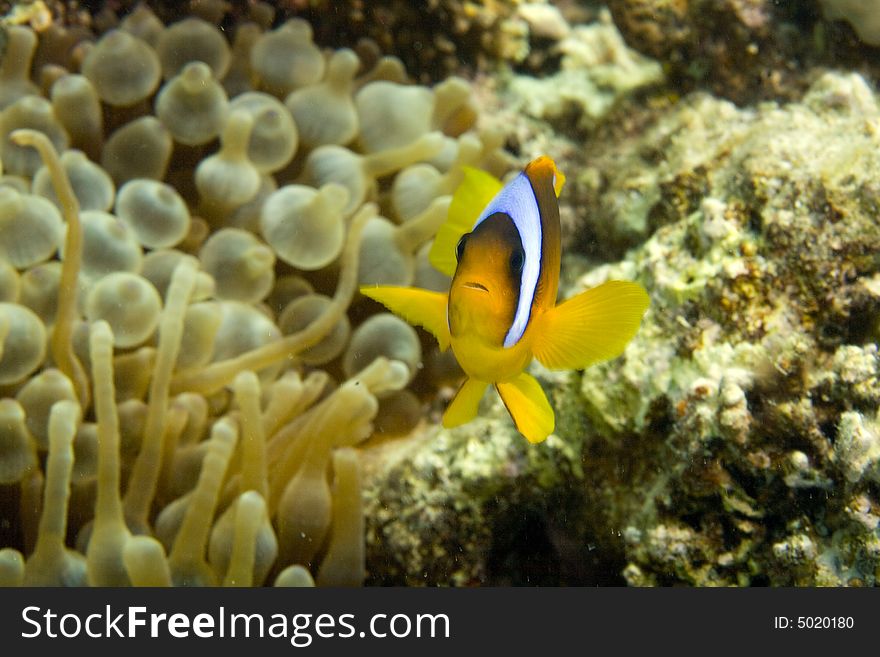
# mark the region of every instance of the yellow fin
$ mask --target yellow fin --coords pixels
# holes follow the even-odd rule
[[[445,351],[450,343],[450,335],[447,318],[447,294],[417,288],[393,286],[362,286],[359,291],[364,295],[386,306],[390,311],[399,316],[411,324],[421,326],[431,333],[438,341],[441,351]]]
[[[556,197],[559,197],[565,183],[566,179],[562,172],[557,168],[555,163],[550,157],[545,155],[537,158],[528,164],[525,169],[526,173],[531,177],[534,176],[538,177],[545,175],[551,179]]]
[[[450,428],[458,426],[468,422],[476,416],[480,401],[487,386],[486,382],[479,381],[468,377],[462,385],[443,415],[442,423],[444,427]]]
[[[453,276],[456,268],[456,247],[462,235],[471,231],[480,214],[502,187],[502,183],[491,175],[481,170],[466,166],[462,166],[463,180],[454,193],[448,213],[446,221],[438,231],[429,254],[429,262],[439,271],[449,276]]]
[[[494,384],[497,390],[514,421],[518,430],[532,443],[539,443],[545,440],[555,428],[555,420],[554,413],[540,385],[532,376],[524,372],[512,381]]]
[[[545,366],[551,369],[582,369],[595,362],[618,357],[638,330],[642,318],[649,305],[649,297],[640,284],[626,281],[610,281],[572,297],[540,316],[535,327],[536,334],[533,350],[535,357]]]
[[[556,172],[556,177],[554,181],[554,190],[557,197],[561,196],[561,192],[566,181],[566,179],[563,173],[557,169]]]

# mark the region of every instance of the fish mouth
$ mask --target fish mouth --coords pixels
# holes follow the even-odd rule
[[[481,284],[476,282],[468,281],[463,284],[464,287],[477,290],[487,292],[488,294],[489,290],[485,286]]]

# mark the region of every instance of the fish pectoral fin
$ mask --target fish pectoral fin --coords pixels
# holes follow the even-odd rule
[[[495,384],[496,389],[515,423],[518,430],[532,443],[539,443],[545,440],[555,428],[555,418],[554,413],[539,383],[531,376],[524,372],[511,381]]]
[[[461,237],[472,230],[483,208],[485,208],[502,187],[501,182],[486,172],[467,166],[462,166],[463,179],[454,194],[448,211],[447,220],[438,231],[429,254],[429,263],[439,271],[449,276],[453,276],[457,265],[456,256],[456,247]]]
[[[642,318],[649,305],[649,297],[641,285],[627,281],[610,281],[578,294],[546,312],[537,319],[536,332],[533,349],[534,356],[548,369],[582,369],[598,361],[607,360],[619,356],[638,329]]]
[[[489,384],[469,377],[462,385],[443,415],[442,423],[445,428],[452,428],[467,423],[477,415],[479,404],[486,388]]]
[[[364,295],[384,305],[392,312],[411,324],[421,326],[431,333],[438,341],[441,351],[445,351],[450,345],[450,334],[447,317],[448,294],[409,287],[389,286],[362,286],[359,291]]]

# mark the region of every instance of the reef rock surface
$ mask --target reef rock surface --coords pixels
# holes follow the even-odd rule
[[[370,580],[391,583],[511,583],[509,572],[519,573],[517,583],[672,585],[874,585],[880,573],[880,360],[876,343],[880,310],[880,109],[877,96],[858,74],[829,73],[820,77],[799,101],[744,108],[699,92],[661,111],[639,136],[620,136],[595,163],[604,178],[600,199],[606,214],[580,220],[574,230],[595,231],[619,249],[622,259],[585,273],[565,296],[615,277],[638,280],[648,288],[653,302],[640,331],[621,358],[575,374],[537,372],[557,410],[557,432],[543,446],[530,446],[514,433],[499,402],[487,396],[485,418],[408,446],[406,458],[387,458],[371,473],[368,545]]]

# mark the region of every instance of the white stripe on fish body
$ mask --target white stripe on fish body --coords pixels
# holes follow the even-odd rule
[[[511,217],[518,231],[524,251],[524,265],[520,280],[520,291],[518,303],[513,321],[505,337],[504,344],[505,349],[514,346],[522,337],[528,324],[541,268],[542,243],[543,239],[540,212],[532,185],[525,173],[521,172],[516,178],[500,190],[477,219],[474,228],[492,214],[503,213]]]

